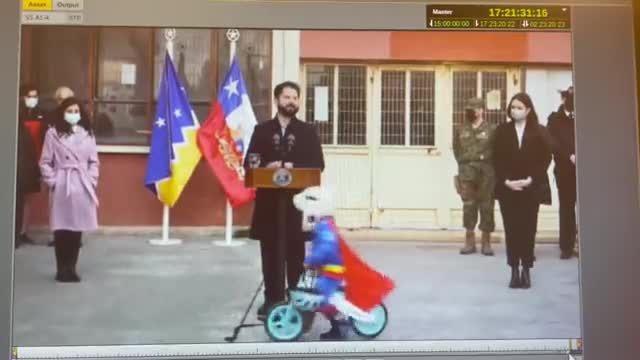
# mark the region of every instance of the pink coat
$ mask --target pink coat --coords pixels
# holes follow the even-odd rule
[[[97,229],[97,208],[99,204],[97,196],[97,188],[99,173],[99,163],[95,138],[91,136],[83,128],[78,127],[75,133],[69,136],[65,135],[59,136],[55,128],[50,128],[46,134],[40,164],[43,180],[49,188],[50,227],[52,231],[59,230],[88,231]]]

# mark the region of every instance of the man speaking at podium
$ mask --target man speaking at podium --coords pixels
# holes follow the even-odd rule
[[[285,190],[257,188],[250,234],[250,238],[260,241],[262,268],[265,287],[264,297],[266,302],[258,309],[258,318],[263,321],[270,306],[285,300],[284,279],[278,279],[278,267],[282,266],[288,287],[295,287],[303,270],[305,251],[305,238],[302,228],[302,213],[296,209],[293,203],[293,196],[301,190]],[[274,101],[277,108],[277,114],[273,119],[256,125],[248,149],[244,167],[257,166],[271,168],[314,168],[324,170],[324,160],[320,140],[315,127],[298,119],[300,87],[295,82],[283,82],[274,88]],[[286,225],[286,240],[283,263],[278,264],[278,194],[281,190],[287,192]]]

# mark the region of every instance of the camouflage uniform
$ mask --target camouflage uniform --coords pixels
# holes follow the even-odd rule
[[[475,229],[478,222],[478,213],[480,213],[480,221],[479,228],[482,232],[482,252],[486,255],[493,255],[490,245],[490,234],[495,230],[494,209],[494,197],[495,177],[492,159],[492,151],[494,135],[496,126],[483,119],[482,124],[475,130],[470,122],[465,122],[456,135],[454,143],[454,153],[458,166],[458,188],[463,204],[463,225],[467,231],[465,247],[461,251],[462,255],[475,252]],[[482,99],[473,99],[468,102],[467,109],[485,108]]]

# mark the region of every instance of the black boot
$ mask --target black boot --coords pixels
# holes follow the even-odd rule
[[[529,267],[524,267],[522,268],[521,279],[521,288],[526,289],[530,288],[531,287],[531,283],[530,276]]]
[[[510,288],[520,288],[521,284],[521,280],[519,275],[518,266],[513,266],[511,267],[512,271],[511,278],[509,285]]]
[[[321,334],[320,337],[321,340],[344,340],[345,338],[345,334],[341,331],[340,324],[337,320],[333,319],[330,320],[331,328],[328,332],[326,332]]]
[[[66,283],[73,281],[70,266],[70,259],[69,242],[67,238],[61,241],[59,240],[55,242],[55,250],[56,256],[57,270],[56,281]]]
[[[77,268],[77,264],[79,255],[80,245],[80,241],[79,239],[70,244],[69,252],[69,277],[72,282],[80,282],[81,278],[78,276],[76,268]]]
[[[56,275],[55,280],[61,282],[64,280],[64,264],[63,253],[62,255],[63,249],[59,246],[54,246],[55,255],[56,263]]]

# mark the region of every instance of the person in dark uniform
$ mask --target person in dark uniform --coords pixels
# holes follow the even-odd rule
[[[34,244],[33,240],[28,237],[27,230],[29,223],[30,206],[32,195],[41,191],[41,176],[38,164],[45,132],[47,127],[45,121],[45,114],[38,105],[39,95],[37,87],[30,84],[21,85],[18,120],[18,139],[16,205],[15,242],[16,248],[25,243]]]
[[[496,197],[499,203],[504,225],[507,257],[507,263],[512,268],[509,288],[527,288],[531,287],[530,270],[535,260],[534,255],[535,238],[537,230],[538,214],[540,204],[551,205],[551,195],[547,170],[551,161],[551,141],[547,129],[538,123],[538,118],[530,97],[524,93],[519,93],[512,98],[507,108],[510,121],[502,124],[496,129],[494,148],[494,162],[496,177]],[[522,271],[518,268],[522,265]]]
[[[295,287],[302,273],[305,253],[305,235],[302,229],[302,213],[293,205],[293,196],[301,191],[293,190],[257,189],[253,215],[249,237],[260,241],[262,268],[265,288],[264,303],[258,310],[258,318],[263,321],[270,306],[285,300],[285,289],[280,286],[285,284],[284,279],[278,279],[278,266],[282,266],[288,287]],[[274,100],[277,107],[277,114],[273,119],[256,125],[248,148],[244,166],[248,169],[255,156],[259,157],[259,167],[276,168],[317,168],[324,170],[325,164],[320,140],[315,127],[296,118],[299,107],[299,86],[292,82],[284,82],[274,88]],[[287,191],[287,213],[286,246],[284,263],[278,264],[278,241],[277,237],[278,225],[278,195],[279,191]]]
[[[554,170],[559,199],[560,234],[559,243],[561,254],[561,259],[570,259],[573,255],[576,242],[576,215],[575,211],[576,201],[576,181],[575,130],[573,88],[569,88],[561,92],[563,104],[559,107],[558,111],[552,113],[549,117],[547,126],[552,139],[553,148]]]

